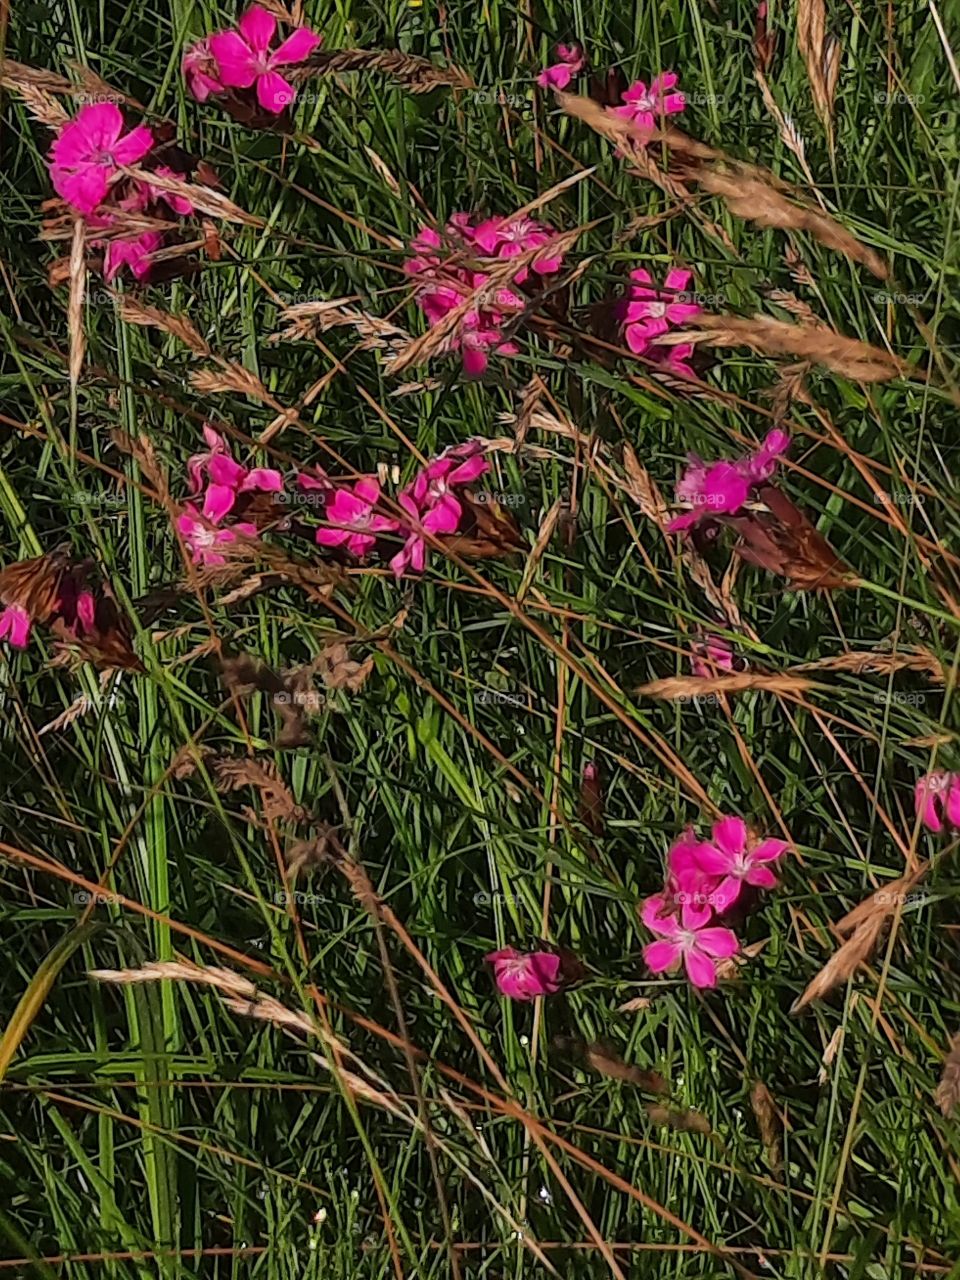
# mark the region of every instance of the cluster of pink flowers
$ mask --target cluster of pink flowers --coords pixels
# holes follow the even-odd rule
[[[225,528],[222,523],[234,510],[242,495],[257,493],[277,493],[283,490],[283,477],[279,471],[266,468],[247,469],[235,461],[223,437],[207,424],[202,430],[209,449],[188,459],[188,487],[192,496],[198,497],[207,480],[201,511],[191,501],[177,519],[177,527],[190,550],[194,563],[209,566],[223,565],[226,559],[218,548],[236,541],[238,534],[255,539],[258,533],[256,524],[242,519]]]
[[[690,829],[669,850],[666,881],[663,891],[646,899],[641,908],[642,922],[659,938],[644,948],[644,959],[653,973],[663,973],[683,963],[688,979],[698,988],[713,988],[717,982],[717,961],[734,956],[740,947],[733,929],[714,922],[728,913],[740,900],[745,885],[769,890],[778,884],[769,864],[777,861],[789,847],[783,840],[769,839],[758,842],[751,835],[743,819],[726,816],[713,825],[710,841],[699,842]]]
[[[695,374],[686,362],[693,353],[693,344],[685,343],[667,347],[657,347],[657,339],[701,311],[701,307],[684,295],[692,278],[691,271],[675,268],[667,272],[662,289],[656,288],[649,273],[643,267],[630,272],[630,284],[627,294],[619,306],[619,315],[624,327],[624,341],[633,353],[662,361],[666,371],[681,377],[692,378]]]
[[[77,566],[63,574],[58,583],[56,598],[48,614],[38,619],[33,617],[25,605],[17,601],[0,601],[4,606],[0,614],[0,638],[15,648],[24,649],[29,643],[33,626],[39,621],[48,624],[60,623],[65,635],[80,638],[95,632],[97,622],[98,600],[87,584],[85,566]]]
[[[550,245],[557,239],[553,229],[530,218],[492,218],[475,223],[471,214],[463,212],[451,216],[443,237],[432,228],[424,228],[411,243],[414,254],[405,264],[405,272],[418,278],[416,300],[432,327],[490,282],[490,271],[474,269],[459,259],[507,260],[538,250],[529,265],[520,266],[511,281],[520,287],[560,271],[563,255]],[[500,287],[492,298],[463,313],[445,348],[461,352],[465,374],[474,378],[485,373],[490,354],[516,354],[518,347],[501,336],[504,325],[522,312],[526,300],[512,288]],[[445,260],[441,256],[445,238],[454,253]]]
[[[544,68],[537,78],[537,83],[541,88],[561,91],[567,88],[575,75],[579,74],[585,66],[586,59],[581,44],[574,42],[569,45],[560,43],[555,46],[554,52],[557,62]]]
[[[297,27],[277,48],[271,49],[278,23],[272,13],[254,4],[240,17],[236,28],[215,33],[198,41],[185,52],[182,61],[182,71],[190,93],[201,103],[235,89],[253,90],[260,107],[274,115],[279,115],[295,101],[296,89],[277,69],[306,61],[323,39],[306,27]]]
[[[937,770],[919,778],[915,786],[915,810],[923,825],[936,834],[940,833],[946,825],[960,830],[960,773]]]
[[[669,532],[687,531],[702,520],[725,514],[732,515],[740,511],[748,500],[754,488],[770,479],[777,470],[779,459],[789,447],[789,437],[780,429],[770,431],[759,448],[746,456],[732,461],[722,460],[708,465],[695,453],[688,454],[688,465],[676,486],[676,499],[679,504],[691,507],[690,511],[676,517],[666,526]]]
[[[117,105],[108,102],[83,105],[76,117],[61,128],[51,147],[49,166],[52,184],[59,195],[95,229],[106,229],[116,224],[118,214],[169,217],[169,211],[184,217],[193,213],[192,202],[147,180],[123,179],[120,168],[142,162],[150,165],[149,155],[155,143],[150,128],[141,124],[125,132],[124,116]],[[152,254],[163,245],[163,232],[149,230],[133,236],[90,240],[93,247],[105,247],[104,274],[109,282],[126,265],[137,279],[144,279],[150,271]],[[150,171],[160,179],[182,177],[167,166],[155,164]]]

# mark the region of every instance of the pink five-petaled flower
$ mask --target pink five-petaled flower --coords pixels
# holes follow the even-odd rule
[[[659,895],[644,902],[641,914],[644,924],[661,938],[644,946],[644,960],[653,973],[663,973],[683,961],[689,981],[698,988],[714,988],[717,982],[716,960],[729,958],[737,952],[739,945],[736,935],[728,928],[708,925],[712,915],[710,907],[684,902],[678,914],[662,914],[663,898]]]
[[[453,487],[468,485],[489,470],[489,462],[481,456],[482,446],[479,441],[469,440],[445,451],[419,472],[412,484],[398,495],[398,503],[411,519],[413,526],[403,547],[390,561],[390,566],[398,580],[408,568],[422,573],[426,560],[426,534],[434,536],[454,533],[458,530],[463,512],[462,504],[452,492]]]
[[[688,454],[688,465],[676,486],[676,498],[678,502],[692,506],[692,510],[671,520],[667,527],[668,532],[685,531],[704,519],[723,514],[737,514],[748,499],[753,488],[769,479],[777,468],[779,458],[785,453],[790,439],[783,431],[774,429],[767,436],[759,449],[743,458],[732,461],[721,460],[709,466],[696,454]]]
[[[583,49],[579,43],[574,42],[570,45],[557,44],[553,50],[558,62],[544,68],[537,79],[537,83],[541,88],[561,91],[567,88],[573,77],[583,69],[585,62]]]
[[[677,87],[678,79],[677,73],[663,72],[655,77],[648,88],[643,81],[636,81],[622,94],[623,105],[612,109],[614,113],[642,130],[652,130],[663,125],[666,116],[682,112],[686,105],[683,93],[671,92]]]
[[[338,487],[333,490],[333,498],[327,497],[324,517],[328,524],[316,530],[316,540],[319,545],[334,546],[343,544],[360,560],[373,548],[379,534],[396,531],[400,526],[397,521],[376,513],[374,508],[380,497],[380,486],[375,477],[361,477],[352,488]]]
[[[480,223],[473,231],[473,241],[484,254],[502,259],[509,259],[533,250],[543,249],[557,239],[556,233],[548,226],[526,217],[518,218],[493,218]],[[539,275],[554,274],[560,270],[563,260],[562,252],[556,251],[538,254],[531,264],[533,271]],[[523,284],[529,276],[528,267],[523,267],[513,276],[516,283]]]
[[[135,279],[142,280],[147,276],[152,265],[151,255],[162,246],[163,233],[148,231],[137,237],[112,239],[108,241],[104,257],[103,269],[105,281],[110,282],[124,266],[128,266]]]
[[[153,134],[148,127],[141,125],[124,134],[124,121],[120,109],[113,103],[96,103],[83,106],[75,118],[62,127],[51,148],[49,163],[52,183],[57,193],[80,213],[89,214],[100,204],[107,192],[109,181],[120,166],[133,164],[147,154],[153,144]]]
[[[191,456],[187,464],[190,492],[195,495],[201,490],[204,472],[209,482],[203,503],[203,516],[217,524],[232,510],[240,493],[253,492],[282,492],[284,479],[279,471],[267,468],[247,469],[232,458],[223,437],[206,423],[203,428],[204,437],[209,447],[208,452]]]
[[[710,841],[699,844],[692,856],[695,863],[706,877],[712,877],[715,885],[708,892],[708,901],[719,915],[731,908],[738,899],[744,884],[766,889],[775,888],[777,881],[768,864],[779,859],[789,846],[785,841],[770,838],[759,843],[751,842],[746,824],[741,818],[732,816],[720,819],[713,827]]]
[[[192,555],[194,564],[206,566],[223,566],[227,559],[216,549],[220,546],[235,542],[239,533],[253,539],[259,535],[256,526],[251,523],[240,522],[230,528],[218,529],[211,526],[192,505],[188,504],[177,520],[177,527]]]
[[[7,640],[13,647],[22,649],[26,647],[29,641],[32,623],[32,619],[26,609],[17,603],[6,606],[0,614],[0,640]]]
[[[677,268],[670,270],[666,275],[662,289],[654,288],[650,274],[640,267],[630,273],[631,286],[621,308],[625,329],[625,340],[631,351],[639,355],[645,354],[652,341],[701,312],[701,307],[688,299],[684,293],[692,277],[692,272]],[[690,353],[685,350],[683,359]]]
[[[497,988],[502,995],[521,1002],[557,993],[564,985],[561,957],[555,954],[543,951],[520,953],[511,946],[488,954],[483,958],[493,966]]]
[[[254,4],[239,19],[237,29],[215,34],[210,37],[209,46],[217,65],[217,73],[222,84],[228,87],[248,88],[255,84],[258,101],[263,109],[273,114],[279,114],[294,101],[296,93],[294,86],[276,71],[277,67],[299,63],[307,59],[321,41],[321,37],[304,27],[297,28],[272,52],[269,47],[276,31],[277,22],[274,15]]]
[[[960,774],[938,770],[919,778],[915,786],[915,810],[923,825],[936,834],[943,830],[944,821],[955,827],[960,827]]]
[[[217,63],[211,50],[209,37],[205,37],[192,45],[184,52],[181,67],[189,91],[198,102],[204,103],[209,97],[225,93],[225,85],[220,81]]]

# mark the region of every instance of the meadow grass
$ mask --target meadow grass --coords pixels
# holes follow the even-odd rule
[[[12,91],[3,100],[0,506],[5,565],[63,544],[94,560],[130,618],[145,666],[100,693],[95,670],[53,665],[46,641],[2,653],[3,1041],[0,1269],[31,1276],[297,1278],[529,1276],[869,1278],[960,1274],[960,1127],[934,1097],[960,1013],[952,841],[916,829],[911,788],[930,767],[958,767],[953,685],[960,653],[957,577],[957,9],[926,3],[827,5],[841,65],[827,131],[796,38],[802,4],[775,3],[768,21],[779,42],[766,78],[789,129],[771,115],[754,76],[753,3],[668,0],[653,5],[365,4],[306,0],[304,16],[328,48],[398,49],[462,68],[477,88],[413,95],[375,72],[309,79],[289,138],[250,129],[186,96],[178,65],[185,45],[236,16],[209,4],[58,3],[14,7],[0,44],[17,62],[67,75],[78,63],[167,119],[257,225],[218,223],[224,254],[183,281],[119,291],[192,321],[214,352],[245,367],[296,419],[255,455],[266,465],[399,469],[470,437],[511,437],[523,387],[540,377],[543,409],[576,431],[528,430],[527,447],[494,453],[489,489],[508,496],[528,550],[557,498],[567,511],[542,556],[484,560],[470,569],[436,554],[422,579],[356,572],[325,601],[288,582],[223,606],[223,588],[186,594],[146,621],[135,602],[185,572],[167,512],[113,432],[147,436],[178,500],[205,420],[226,427],[243,457],[278,415],[261,397],[196,391],[189,376],[205,364],[168,333],[124,322],[106,286],[89,277],[82,377],[70,389],[66,286],[46,281],[57,247],[38,241],[50,135]],[[691,635],[730,627],[618,476],[625,442],[668,497],[688,449],[710,458],[739,453],[768,429],[785,362],[741,348],[713,350],[695,394],[579,340],[593,308],[638,264],[659,277],[677,261],[690,265],[710,311],[787,317],[794,300],[835,331],[889,351],[909,366],[902,377],[869,386],[813,366],[783,414],[794,441],[782,483],[860,580],[837,593],[801,593],[746,565],[725,582],[744,622],[734,638],[746,662],[775,672],[851,653],[928,653],[943,675],[820,669],[803,692],[664,701],[636,693],[645,682],[683,673]],[[582,228],[566,266],[594,260],[570,285],[564,330],[523,336],[520,355],[493,360],[484,383],[464,381],[455,357],[391,378],[348,325],[300,342],[274,341],[284,304],[341,297],[418,335],[424,327],[402,269],[407,243],[426,219],[469,208],[505,215],[577,174],[538,214],[562,232]],[[684,131],[797,185],[890,265],[886,281],[806,234],[758,227],[709,196],[686,205],[631,172],[614,147],[532,87],[555,39],[580,38],[595,69],[620,64],[630,80],[673,67],[689,97]],[[719,810],[793,842],[781,881],[741,928],[753,957],[714,993],[645,971],[638,903],[662,884],[665,850],[687,823],[703,829]],[[301,748],[275,750],[276,716],[261,694],[232,702],[211,655],[250,652],[278,671],[311,661],[340,632],[375,666],[359,691],[329,691]],[[329,859],[284,882],[284,853],[309,827],[265,818],[256,788],[223,791],[208,768],[172,768],[188,743],[272,762],[297,803],[333,828],[370,887]],[[839,945],[833,926],[858,902],[929,857],[932,870],[899,904],[878,951],[832,994],[793,1015],[790,1008]],[[529,948],[544,938],[577,954],[586,974],[573,988],[532,1007],[499,998],[481,958],[499,945]],[[313,1024],[314,1035],[193,980],[105,986],[87,975],[157,962],[225,967]],[[604,831],[591,835],[577,815],[585,764],[602,777]],[[652,1093],[610,1072],[617,1060],[668,1081],[667,1116]],[[39,737],[84,692],[94,709]],[[710,560],[719,585],[730,547]]]

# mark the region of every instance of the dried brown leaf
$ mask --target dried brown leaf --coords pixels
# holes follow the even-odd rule
[[[311,665],[316,669],[326,687],[333,689],[344,689],[350,692],[359,692],[374,669],[374,659],[371,654],[364,661],[359,663],[350,658],[348,645],[339,641],[323,650]]]
[[[294,71],[291,78],[301,81],[309,77],[354,72],[376,72],[386,75],[414,94],[423,94],[440,87],[462,88],[467,89],[473,87],[473,82],[469,75],[456,66],[440,68],[427,59],[395,50],[384,51],[355,49],[341,49],[330,52],[316,52],[301,66]]]
[[[946,1118],[960,1105],[960,1033],[951,1038],[949,1051],[945,1060],[941,1078],[935,1094],[935,1099],[942,1113]]]
[[[780,1117],[772,1094],[765,1084],[758,1080],[752,1087],[749,1095],[751,1107],[757,1120],[768,1166],[775,1175],[781,1167],[780,1143],[781,1129]]]
[[[692,1109],[650,1103],[645,1105],[645,1110],[653,1123],[681,1131],[698,1133],[709,1137],[712,1131],[708,1119],[701,1113]]]
[[[754,690],[761,690],[777,694],[798,693],[813,687],[813,682],[805,679],[787,674],[767,674],[755,672],[746,672],[714,677],[672,677],[653,681],[636,688],[636,694],[670,700],[689,700],[715,693],[722,694],[734,694]]]

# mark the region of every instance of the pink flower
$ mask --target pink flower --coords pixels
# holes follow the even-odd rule
[[[645,354],[652,341],[701,312],[700,306],[686,299],[684,293],[692,277],[691,271],[674,268],[667,273],[662,291],[652,287],[652,278],[645,269],[639,268],[630,273],[631,285],[626,298],[621,306],[621,315],[625,325],[625,340],[630,350],[639,355]],[[690,353],[685,351],[683,359]]]
[[[915,810],[923,825],[936,834],[943,830],[944,820],[951,826],[960,827],[960,774],[937,770],[919,778],[915,786]]]
[[[641,914],[644,924],[662,939],[645,945],[643,953],[645,961],[653,973],[663,973],[683,961],[688,978],[695,987],[703,989],[715,987],[717,982],[716,960],[732,957],[739,948],[739,942],[731,929],[709,925],[712,913],[709,907],[701,907],[689,902],[684,903],[678,915],[661,913],[662,898],[656,896],[645,901]]]
[[[566,89],[574,76],[582,70],[585,64],[585,59],[582,47],[577,42],[570,45],[560,44],[555,46],[554,53],[558,60],[557,64],[549,65],[537,77],[537,83],[541,88],[560,90]]]
[[[711,635],[691,643],[690,663],[692,674],[699,678],[710,679],[725,671],[732,672],[735,668],[734,650],[729,641],[721,637]]]
[[[163,240],[163,233],[148,231],[136,237],[112,239],[108,241],[104,257],[104,277],[108,282],[112,281],[124,266],[128,266],[136,280],[142,280],[148,275],[152,265],[150,255],[161,247]]]
[[[478,225],[474,232],[474,241],[484,254],[502,259],[509,259],[530,251],[543,248],[556,239],[556,234],[550,227],[528,218],[498,219],[493,217]],[[538,275],[554,274],[562,268],[563,254],[556,252],[539,255],[530,265]],[[525,266],[513,276],[517,284],[523,284],[528,277],[529,271]]]
[[[49,163],[52,183],[57,193],[80,213],[89,214],[100,204],[107,192],[109,181],[120,166],[132,165],[151,150],[154,139],[150,129],[142,125],[125,134],[123,117],[118,107],[112,103],[85,104],[73,120],[62,127],[51,148]]]
[[[266,468],[247,469],[232,458],[225,439],[206,423],[203,428],[204,437],[209,447],[209,452],[193,455],[187,462],[189,492],[195,496],[201,491],[204,474],[209,481],[203,504],[203,515],[215,524],[220,522],[233,508],[240,493],[251,492],[282,492],[284,479],[278,470]]]
[[[164,202],[176,213],[181,216],[191,216],[194,211],[194,206],[188,198],[167,190],[160,186],[147,182],[138,182],[137,185],[142,194],[143,204]],[[182,179],[184,175],[176,172],[168,166],[158,166],[153,171],[157,177],[171,179]]]
[[[29,641],[32,624],[32,620],[26,609],[17,603],[6,606],[0,616],[0,640],[6,639],[13,647],[22,649],[26,647]]]
[[[688,465],[676,486],[677,502],[692,506],[692,511],[674,518],[667,526],[668,532],[684,531],[703,519],[723,514],[737,514],[748,500],[753,488],[769,479],[774,473],[789,444],[789,437],[781,430],[772,430],[767,436],[759,449],[743,458],[732,461],[723,460],[709,466],[696,454],[688,454]]]
[[[375,546],[379,534],[396,531],[400,527],[397,521],[375,513],[374,508],[380,497],[380,485],[374,477],[362,477],[351,489],[344,487],[334,488],[332,500],[328,498],[325,509],[325,518],[329,526],[316,530],[316,540],[319,545],[332,546],[343,545],[360,560]]]
[[[209,36],[198,41],[187,49],[183,55],[181,67],[189,91],[198,102],[204,103],[209,97],[225,93],[225,86],[219,79],[217,63],[211,51]]]
[[[623,105],[612,109],[615,114],[644,130],[651,130],[664,125],[664,117],[682,112],[685,108],[685,100],[682,93],[669,92],[678,84],[678,75],[669,71],[655,76],[648,89],[643,81],[635,81],[623,94]]]
[[[229,87],[248,88],[255,84],[258,101],[263,109],[277,115],[294,101],[296,94],[294,86],[276,71],[276,67],[300,63],[307,59],[321,41],[320,37],[305,27],[299,27],[290,34],[277,49],[271,52],[269,47],[274,36],[277,24],[274,15],[254,4],[239,18],[238,29],[214,34],[209,39],[209,46],[217,65],[217,72],[223,85]]]
[[[708,893],[708,900],[718,914],[722,914],[735,904],[739,897],[744,883],[766,889],[776,888],[777,880],[767,864],[780,858],[789,846],[784,841],[772,839],[752,844],[745,822],[737,816],[720,819],[712,828],[712,840],[699,845],[693,856],[697,865],[705,876],[713,878],[714,886]]]
[[[259,535],[256,526],[251,523],[239,523],[231,528],[218,529],[211,526],[191,504],[187,504],[185,511],[177,518],[177,527],[192,554],[193,562],[204,566],[223,566],[227,559],[216,549],[219,546],[236,542],[238,533],[253,539]]]
[[[483,958],[493,966],[497,988],[502,995],[520,1001],[531,1001],[535,998],[554,994],[564,986],[561,957],[550,952],[540,951],[529,953],[521,953],[509,947],[488,954]]]
[[[483,446],[480,442],[472,440],[446,450],[419,472],[410,486],[398,495],[398,502],[411,519],[413,526],[403,547],[390,561],[390,566],[398,580],[409,567],[421,573],[425,566],[427,545],[424,533],[434,536],[454,533],[458,530],[463,512],[462,504],[452,492],[453,488],[470,484],[489,470],[489,463],[481,454]]]

